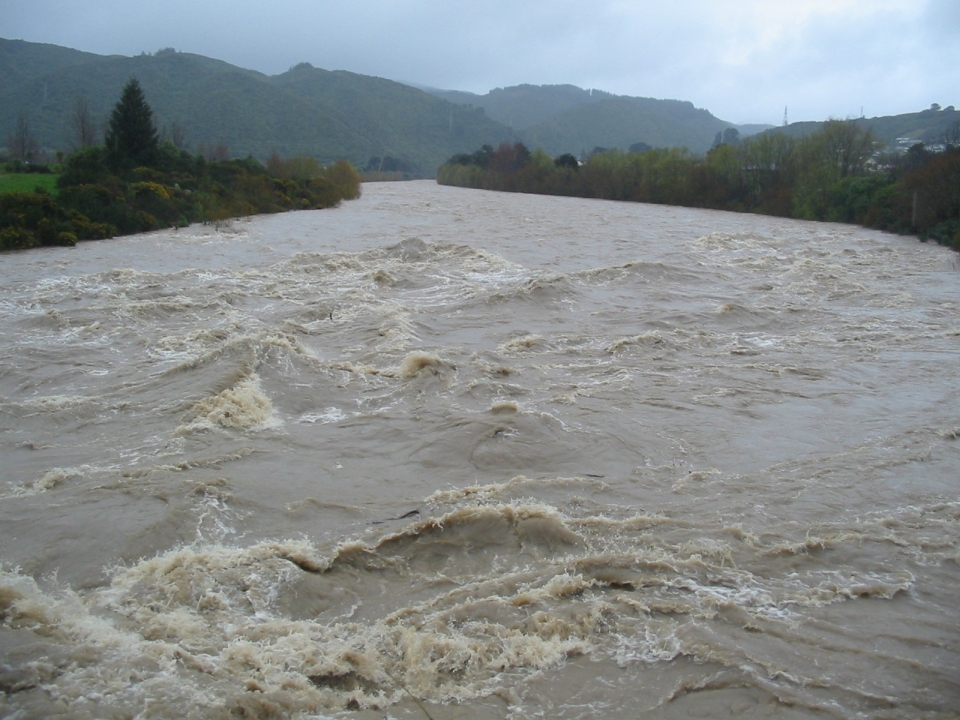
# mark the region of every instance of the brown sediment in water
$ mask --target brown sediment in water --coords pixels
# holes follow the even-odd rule
[[[359,201],[335,211],[255,218],[227,237],[200,227],[4,257],[0,350],[0,524],[0,713],[21,717],[134,715],[146,708],[157,718],[382,716],[616,718],[865,716],[947,718],[956,706],[960,640],[954,593],[960,578],[960,510],[954,486],[960,462],[956,349],[960,288],[947,250],[857,228],[686,209],[479,192],[411,183],[369,187]]]

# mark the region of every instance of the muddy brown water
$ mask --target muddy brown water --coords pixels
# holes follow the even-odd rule
[[[416,182],[366,185],[361,199],[333,210],[296,213],[0,256],[0,689],[0,715],[13,718],[328,718],[957,718],[960,687],[960,261],[947,249],[855,227],[668,207],[470,191]]]

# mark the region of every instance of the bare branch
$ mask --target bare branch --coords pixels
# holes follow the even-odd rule
[[[70,120],[70,130],[69,147],[74,151],[95,145],[97,138],[97,124],[91,116],[86,98],[78,96],[75,100]]]

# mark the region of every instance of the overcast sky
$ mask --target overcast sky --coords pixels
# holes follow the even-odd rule
[[[341,69],[442,88],[485,92],[493,88],[521,84],[570,84],[628,95],[688,100],[727,121],[780,124],[787,105],[790,121],[853,117],[885,115],[919,111],[935,103],[960,105],[960,0],[336,0],[0,0],[0,37],[57,44],[95,53],[133,55],[166,47],[206,55],[274,75],[303,60],[324,69]]]

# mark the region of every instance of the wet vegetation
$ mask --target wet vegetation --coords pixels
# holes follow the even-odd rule
[[[540,149],[532,152],[521,143],[486,146],[471,154],[455,155],[439,169],[437,179],[442,184],[496,190],[643,202],[758,213],[794,218],[851,223],[931,239],[960,251],[960,143],[946,140],[943,151],[931,152],[919,143],[903,154],[879,152],[879,143],[868,128],[852,121],[829,121],[817,132],[799,139],[780,133],[767,133],[744,141],[722,142],[702,156],[680,148],[638,149],[642,152],[597,151],[580,160],[569,154],[552,158]]]
[[[72,245],[76,242],[186,225],[196,222],[215,223],[234,217],[299,209],[328,208],[360,195],[359,173],[344,160],[323,168],[314,157],[283,159],[274,154],[265,165],[252,158],[209,160],[202,154],[193,155],[158,137],[149,108],[136,80],[130,80],[114,110],[102,146],[92,145],[77,150],[56,168],[59,172],[54,190],[51,174],[15,172],[9,186],[15,191],[0,192],[0,251],[54,245]],[[46,184],[29,179],[34,176],[46,179]]]

